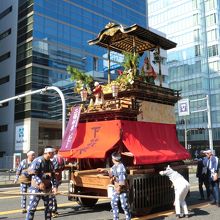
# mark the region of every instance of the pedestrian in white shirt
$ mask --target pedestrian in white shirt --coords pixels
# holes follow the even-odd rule
[[[189,216],[187,205],[185,201],[186,196],[189,191],[190,187],[190,185],[188,181],[179,173],[176,171],[174,171],[168,164],[168,166],[165,171],[160,171],[159,174],[163,176],[167,176],[173,184],[175,192],[175,199],[174,203],[176,215],[177,218],[185,217],[188,218]],[[183,210],[183,217],[181,214],[181,207]]]

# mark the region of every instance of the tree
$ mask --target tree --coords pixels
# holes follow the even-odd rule
[[[73,66],[68,66],[67,69],[68,74],[72,75],[71,76],[71,81],[73,81],[75,82],[74,91],[78,93],[84,88],[86,88],[89,94],[90,92],[91,94],[91,87],[94,80],[92,76],[88,75],[87,74],[82,72],[76,68],[72,67]]]

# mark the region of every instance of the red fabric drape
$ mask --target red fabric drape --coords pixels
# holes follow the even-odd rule
[[[152,164],[182,160],[190,158],[189,154],[182,145],[180,145],[176,136],[176,126],[173,124],[167,124],[144,122],[117,120],[111,121],[92,122],[84,123],[80,123],[77,129],[77,134],[75,142],[74,142],[71,150],[66,152],[60,152],[61,155],[68,158],[105,158],[106,152],[113,148],[117,142],[121,139],[126,147],[134,156],[134,164]]]
[[[77,130],[76,138],[74,142],[70,151],[61,152],[63,151],[58,152],[64,157],[69,158],[105,158],[105,155],[107,151],[113,148],[115,144],[119,141],[120,137],[120,131],[121,125],[120,121],[116,121],[112,122],[108,121],[100,121],[102,122],[97,122],[79,123]]]
[[[182,145],[180,145],[176,136],[176,126],[173,124],[168,124],[154,123],[142,122],[122,121],[123,137],[123,142],[129,151],[133,153],[134,157],[134,164],[152,164],[172,161],[188,159],[190,156],[189,154]]]

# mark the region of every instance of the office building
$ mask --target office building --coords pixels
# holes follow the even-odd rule
[[[183,98],[189,98],[190,115],[185,117],[178,116],[178,110],[176,107],[177,125],[179,140],[189,149],[194,153],[197,150],[210,147],[209,131],[212,131],[214,148],[219,154],[220,140],[220,60],[219,51],[220,39],[219,35],[220,31],[220,2],[217,0],[181,0],[177,1],[173,0],[149,0],[148,4],[149,26],[164,32],[169,39],[177,43],[177,48],[168,51],[167,58],[169,77],[168,81],[170,88],[180,90]],[[211,123],[211,129],[208,129],[208,121],[206,101],[204,98],[208,94],[210,101]]]
[[[95,38],[97,34],[104,26],[110,22],[118,23],[129,26],[135,23],[147,28],[147,6],[145,0],[139,0],[138,4],[132,0],[51,0],[8,0],[1,2],[0,11],[0,100],[49,86],[58,86],[64,93],[68,105],[71,105],[76,98],[72,92],[73,84],[70,80],[70,76],[66,70],[68,65],[75,67],[84,72],[88,72],[95,77],[106,78],[105,67],[105,54],[108,52],[103,48],[88,46],[87,41]],[[30,149],[34,150],[38,153],[42,152],[43,147],[47,145],[58,146],[61,144],[61,103],[60,98],[52,95],[58,95],[54,92],[48,92],[45,94],[37,94],[3,104],[0,108],[0,167],[12,167],[13,153],[21,154],[21,158]]]
[[[5,99],[11,97],[15,95],[16,78],[16,53],[17,25],[17,17],[18,5],[12,0],[7,1],[2,1],[0,8],[0,100]],[[0,160],[5,162],[10,159],[14,152],[14,138],[15,130],[14,132],[15,115],[14,110],[15,106],[15,102],[6,102],[0,106]],[[0,167],[4,167],[2,163],[0,161]]]

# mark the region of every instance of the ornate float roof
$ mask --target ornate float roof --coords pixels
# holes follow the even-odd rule
[[[104,27],[106,28],[104,29],[99,33],[97,38],[92,40],[88,41],[89,45],[96,45],[107,48],[113,51],[120,52],[120,53],[124,51],[129,52],[133,52],[134,50],[138,53],[142,53],[147,50],[151,50],[156,48],[159,47],[165,50],[171,49],[176,47],[177,44],[155,33],[136,24],[133,25],[129,27],[125,27],[121,25],[112,23],[110,23]]]

